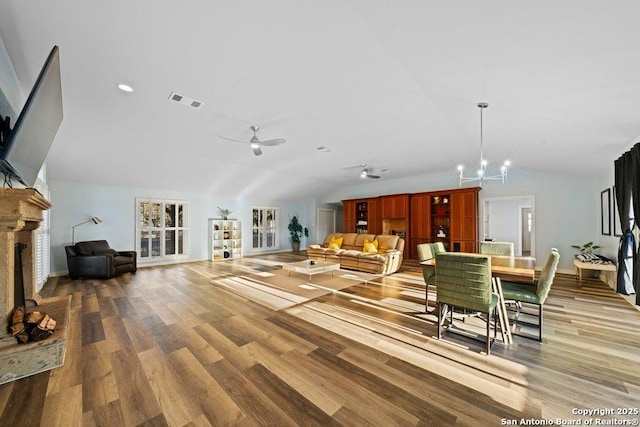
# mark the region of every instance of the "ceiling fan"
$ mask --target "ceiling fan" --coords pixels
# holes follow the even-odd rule
[[[219,135],[219,137],[232,141],[241,143],[250,144],[253,151],[254,155],[259,156],[262,154],[261,146],[275,146],[280,145],[286,143],[286,139],[282,138],[271,139],[262,141],[258,139],[257,135],[256,135],[260,128],[254,124],[251,128],[253,132],[252,138],[248,141],[243,141],[237,140]]]
[[[361,168],[361,172],[358,176],[361,178],[378,179],[380,178],[380,175],[377,175],[373,173],[373,168],[369,167],[366,163],[363,163],[363,164],[356,166],[349,167],[348,169],[353,168]]]

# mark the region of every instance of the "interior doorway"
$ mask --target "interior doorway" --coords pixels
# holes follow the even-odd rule
[[[336,228],[336,211],[328,209],[317,209],[317,240],[319,243],[324,241],[327,235],[335,232]]]
[[[489,197],[480,199],[480,232],[481,240],[509,241],[514,243],[514,251],[516,256],[530,256],[535,257],[535,196],[529,196]]]
[[[533,218],[532,211],[530,207],[521,207],[521,228],[522,250],[521,252],[522,256],[531,256],[531,237],[533,225]]]

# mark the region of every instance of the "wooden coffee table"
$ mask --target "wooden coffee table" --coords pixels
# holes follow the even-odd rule
[[[305,260],[306,261],[294,262],[296,263],[283,264],[283,269],[288,271],[290,276],[292,271],[293,272],[309,275],[309,281],[311,281],[311,276],[318,274],[327,272],[331,271],[333,277],[333,271],[339,270],[341,264],[337,263],[327,262],[323,261]]]

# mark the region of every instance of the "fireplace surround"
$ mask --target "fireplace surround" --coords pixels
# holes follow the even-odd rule
[[[37,229],[43,218],[43,212],[52,206],[36,189],[22,189],[0,188],[0,315],[0,368],[0,384],[61,366],[64,361],[67,327],[69,320],[70,296],[42,300],[37,292],[36,273],[36,255],[33,242],[33,231]],[[38,302],[38,311],[50,313],[57,321],[56,332],[47,340],[24,344],[17,344],[17,340],[7,332],[10,317],[15,307],[15,269],[23,268],[23,288],[25,299]],[[17,243],[22,246],[22,265],[16,265],[15,247]]]

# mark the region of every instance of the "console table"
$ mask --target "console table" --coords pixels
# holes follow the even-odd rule
[[[583,269],[603,271],[616,272],[617,268],[615,264],[606,264],[586,262],[581,261],[577,259],[574,259],[574,265],[576,268],[576,278],[580,283],[582,280],[582,271]]]

